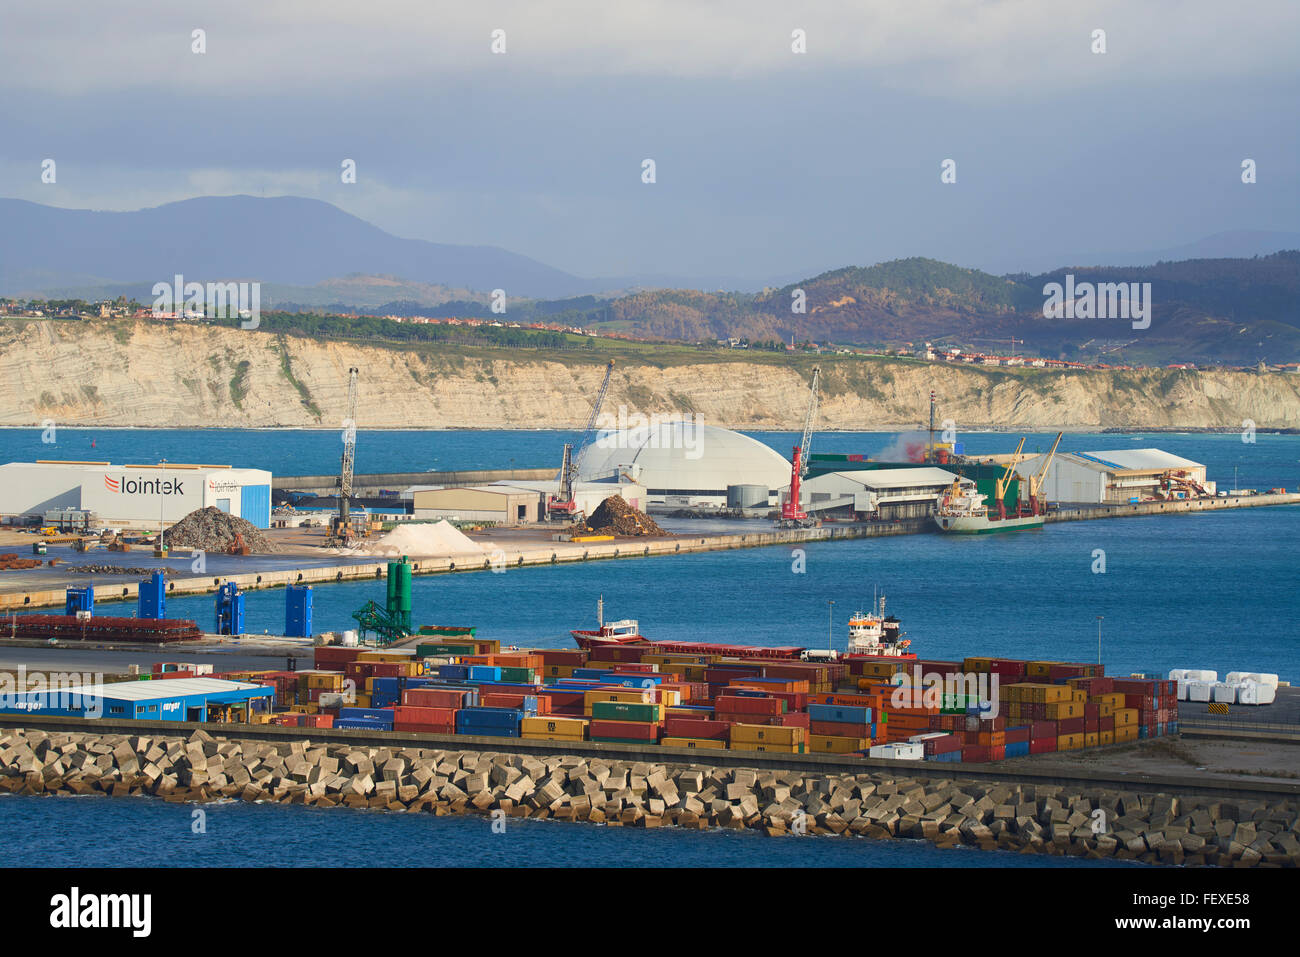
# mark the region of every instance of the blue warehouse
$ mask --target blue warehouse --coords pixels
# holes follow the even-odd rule
[[[190,721],[247,722],[250,714],[271,711],[274,697],[274,687],[203,677],[154,680],[143,680],[38,691],[0,694],[0,713],[20,713],[94,718]]]

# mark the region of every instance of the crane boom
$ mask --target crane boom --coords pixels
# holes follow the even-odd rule
[[[1010,477],[1021,458],[1021,453],[1026,439],[1022,437],[1015,452],[1009,461],[1002,475],[995,483],[995,500],[999,514],[999,518],[1006,518],[1004,498],[1010,482]]]
[[[338,512],[335,520],[334,537],[346,543],[351,536],[350,500],[352,496],[352,490],[355,454],[355,421],[358,391],[358,368],[353,367],[349,369],[349,382],[346,415],[343,424],[343,449],[338,480]]]
[[[814,367],[810,388],[810,397],[800,445],[801,452],[800,477],[806,477],[809,461],[813,427],[819,403],[818,384],[819,386],[820,367]]]
[[[559,477],[559,488],[556,495],[550,497],[547,502],[548,513],[563,513],[577,519],[577,511],[573,491],[578,465],[578,457],[589,443],[610,385],[615,362],[612,358],[607,364],[603,381],[592,408],[584,430],[577,444],[568,443],[564,444],[562,464]]]

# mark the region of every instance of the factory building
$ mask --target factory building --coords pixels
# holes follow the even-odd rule
[[[209,678],[143,680],[35,691],[9,692],[0,695],[0,713],[27,713],[112,719],[139,719],[169,721],[246,721],[249,713],[270,710],[275,695],[275,687]]]
[[[777,492],[790,484],[790,461],[768,446],[743,434],[689,420],[672,420],[636,428],[603,431],[577,458],[578,477],[585,481],[612,479],[637,483],[645,488],[648,505],[675,507],[700,505],[727,506],[729,486],[756,486],[766,491],[766,503],[775,504]]]
[[[805,480],[803,490],[806,510],[823,517],[834,517],[889,520],[926,517],[933,513],[938,498],[959,477],[953,472],[930,466],[869,469],[822,473]],[[968,488],[976,485],[972,479],[960,478],[961,485]]]
[[[247,520],[260,528],[269,528],[271,501],[271,472],[254,469],[237,469],[222,465],[163,463],[155,465],[116,465],[106,462],[39,461],[28,463],[13,462],[0,465],[0,515],[13,520],[43,520],[47,511],[74,509],[93,513],[92,524],[138,529],[154,529],[177,522],[192,511],[211,506]]]
[[[1154,500],[1214,496],[1216,483],[1206,481],[1206,465],[1160,450],[1149,448],[1085,452],[1058,452],[1049,468],[1044,486],[1044,494],[1048,501],[1065,503],[1110,504]],[[1032,474],[1041,464],[1043,456],[1036,454],[1018,464],[1017,470],[1022,477]]]

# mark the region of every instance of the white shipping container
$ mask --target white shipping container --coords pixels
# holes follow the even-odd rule
[[[1212,688],[1212,683],[1201,681],[1187,681],[1187,701],[1192,702],[1208,702],[1211,700]]]
[[[1278,674],[1265,673],[1231,672],[1226,675],[1226,682],[1230,684],[1239,684],[1246,681],[1250,681],[1263,685],[1268,685],[1276,689],[1279,682]]]
[[[1212,700],[1217,703],[1236,703],[1236,686],[1221,682],[1216,682],[1211,686],[1212,692]]]

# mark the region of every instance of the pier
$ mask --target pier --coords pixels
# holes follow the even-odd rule
[[[675,535],[665,538],[616,540],[612,542],[503,541],[495,551],[478,558],[412,558],[413,575],[514,569],[533,566],[660,556],[774,546],[793,546],[818,542],[939,532],[929,518],[917,518],[886,522],[832,523],[817,528],[752,531],[725,534]],[[168,579],[168,595],[212,594],[226,581],[236,582],[242,591],[282,587],[291,584],[317,585],[383,579],[389,558],[330,565]],[[1287,493],[1146,503],[1064,507],[1048,513],[1046,523],[1164,515],[1182,515],[1229,509],[1300,504],[1300,493]],[[84,576],[70,576],[66,582],[44,582],[41,588],[25,588],[18,572],[0,584],[0,611],[32,610],[64,605],[66,586],[85,583]],[[96,601],[129,601],[137,598],[138,582],[96,581]]]

